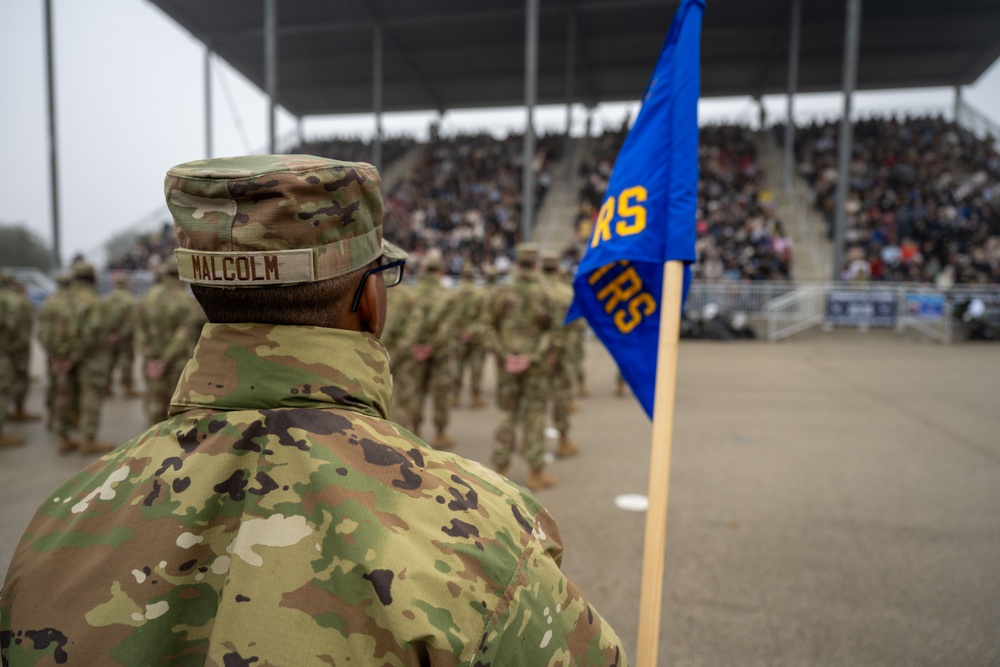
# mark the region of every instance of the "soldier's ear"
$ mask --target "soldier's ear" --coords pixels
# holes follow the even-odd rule
[[[376,274],[370,276],[365,280],[360,297],[357,311],[362,330],[370,333],[377,337],[381,336],[385,321],[385,307],[386,291],[380,275]]]

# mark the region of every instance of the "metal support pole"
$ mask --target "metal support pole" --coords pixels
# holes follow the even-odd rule
[[[302,116],[298,116],[296,120],[296,134],[297,142],[300,147],[305,144],[304,119]]]
[[[268,145],[269,153],[274,154],[276,150],[276,107],[277,79],[277,9],[276,0],[264,0],[264,18],[265,84],[269,107],[268,118]]]
[[[565,176],[564,183],[568,184],[572,183],[572,157],[570,153],[572,118],[575,90],[576,59],[577,41],[577,10],[575,5],[569,9],[567,17],[567,47],[566,58],[567,62],[566,77],[566,118],[563,160],[565,164]]]
[[[54,67],[52,5],[52,0],[45,0],[44,8],[45,12],[45,36],[47,79],[50,180],[50,193],[52,233],[51,262],[50,270],[54,272],[61,269],[59,192],[58,161]]]
[[[956,124],[958,123],[962,112],[962,108],[961,85],[954,85],[954,97],[953,120]]]
[[[572,123],[572,107],[574,102],[575,88],[577,37],[577,12],[575,4],[569,11],[567,17],[566,86],[566,136],[569,137]]]
[[[525,102],[527,114],[523,146],[522,171],[522,242],[531,241],[531,235],[534,224],[534,182],[532,166],[535,149],[535,139],[533,118],[537,95],[538,35],[539,0],[526,0],[525,55]]]
[[[378,170],[382,171],[382,152],[383,130],[382,122],[383,102],[383,30],[381,24],[376,24],[373,29],[373,108],[375,119],[375,135],[372,142],[372,161]]]
[[[205,135],[205,158],[213,158],[213,124],[211,67],[212,49],[206,44],[204,63],[204,95],[205,115],[204,119]]]
[[[856,86],[861,10],[861,0],[847,0],[847,15],[845,25],[845,34],[843,84],[844,104],[838,142],[838,176],[836,193],[834,241],[833,281],[840,281],[844,258],[844,241],[846,222],[845,208],[849,183],[848,171],[852,154],[853,136],[851,120],[853,95]]]
[[[793,168],[795,135],[794,100],[797,90],[798,73],[800,52],[801,18],[801,0],[792,0],[789,50],[786,123],[784,131],[784,156],[782,166],[782,180],[785,193],[791,192],[793,187]]]

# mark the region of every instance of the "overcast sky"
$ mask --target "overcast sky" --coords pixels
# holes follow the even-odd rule
[[[162,182],[165,171],[175,164],[204,157],[203,46],[146,0],[53,0],[58,148],[63,262],[79,251],[93,261],[101,261],[100,249],[113,234],[138,225],[150,230],[163,206]],[[0,0],[0,157],[0,224],[23,224],[51,243],[43,0]],[[267,142],[267,104],[264,96],[233,70],[216,59],[214,81],[213,146],[215,155],[235,155],[261,151]],[[949,89],[859,94],[854,106],[899,111],[950,111],[954,94]],[[524,109],[449,113],[442,122],[444,132],[459,127],[510,129],[524,125]],[[962,94],[971,104],[1000,123],[1000,61]],[[371,134],[374,124],[370,116],[306,120],[305,134]],[[702,118],[752,121],[757,112],[746,98],[703,102],[700,112]],[[387,133],[424,133],[434,114],[385,114],[383,124]],[[797,117],[836,113],[842,103],[837,95],[800,96],[796,103]],[[540,109],[535,115],[539,130],[563,128],[565,108]],[[599,109],[595,126],[617,122],[628,105],[608,105]],[[764,98],[770,119],[784,117],[785,99],[779,96]],[[295,120],[281,112],[277,134],[284,137],[295,132]],[[583,123],[583,112],[575,114],[577,126]]]

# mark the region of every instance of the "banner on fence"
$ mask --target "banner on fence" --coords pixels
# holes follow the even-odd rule
[[[905,297],[905,308],[906,316],[910,318],[926,321],[940,322],[944,319],[946,310],[946,300],[944,294],[911,293],[907,293]]]
[[[827,293],[825,318],[826,324],[849,326],[890,327],[896,325],[897,309],[897,294],[890,290],[867,290],[863,291],[845,290],[831,290]]]

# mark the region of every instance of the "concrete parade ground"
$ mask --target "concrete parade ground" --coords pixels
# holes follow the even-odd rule
[[[659,664],[679,666],[927,665],[1000,666],[1000,345],[959,342],[949,346],[883,332],[811,333],[782,343],[681,342],[665,554]],[[598,342],[587,341],[588,398],[577,399],[572,435],[583,453],[550,466],[560,483],[537,494],[560,524],[565,553],[563,568],[620,634],[633,661],[637,636],[645,513],[618,508],[615,501],[621,494],[646,494],[651,425],[632,397],[615,398],[615,366]],[[91,458],[57,455],[54,438],[39,424],[9,424],[6,432],[27,436],[27,446],[0,451],[0,571],[5,572],[16,542],[38,503]],[[487,463],[498,412],[492,406],[475,411],[463,406],[453,412],[451,431],[459,454]],[[101,438],[122,443],[143,430],[139,399],[112,398],[105,406]],[[42,387],[36,372],[28,408],[42,412]],[[527,466],[517,458],[509,471],[514,482],[526,482]],[[492,373],[487,374],[488,398],[492,398]]]

